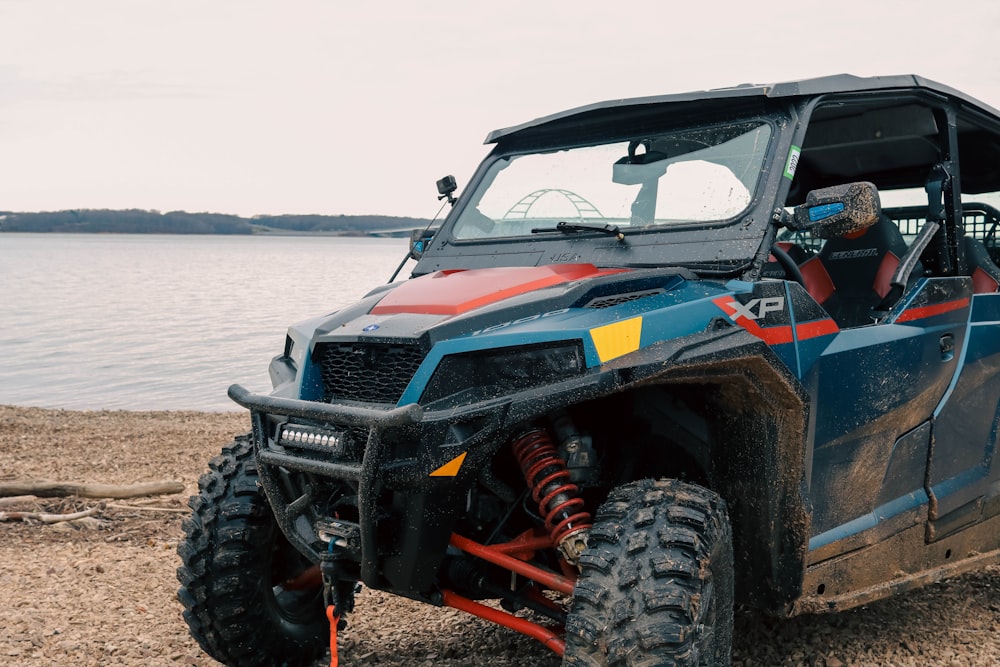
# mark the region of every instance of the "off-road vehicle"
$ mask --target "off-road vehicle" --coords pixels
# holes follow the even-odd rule
[[[782,616],[842,610],[997,561],[1000,554],[1000,469],[995,458],[1000,390],[1000,305],[997,234],[1000,181],[1000,112],[948,87],[915,76],[839,77],[597,103],[490,133],[492,150],[457,199],[454,178],[441,179],[437,190],[453,204],[438,229],[413,235],[411,277],[376,288],[354,306],[290,327],[284,349],[270,364],[273,392],[260,396],[234,384],[228,395],[251,412],[252,433],[235,438],[201,480],[181,546],[180,595],[191,632],[209,654],[228,665],[307,663],[322,657],[332,630],[351,616],[360,584],[437,606],[452,606],[538,639],[570,665],[729,665],[734,604]]]

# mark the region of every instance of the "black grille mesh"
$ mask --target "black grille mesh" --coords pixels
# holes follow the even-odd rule
[[[396,404],[425,355],[417,346],[379,343],[326,343],[317,345],[314,357],[320,365],[324,392],[324,401],[341,400],[387,403]]]
[[[623,294],[617,294],[595,298],[583,306],[586,308],[597,308],[597,309],[610,307],[647,297],[663,293],[664,289],[653,289]]]

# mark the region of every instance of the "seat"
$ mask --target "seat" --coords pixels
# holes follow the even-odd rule
[[[968,265],[968,269],[973,281],[973,289],[976,294],[997,292],[1000,287],[1000,269],[993,262],[986,248],[982,242],[971,236],[964,236],[966,261]]]
[[[829,239],[817,255],[807,260],[800,267],[808,291],[824,308],[842,329],[873,323],[872,310],[881,303],[890,290],[893,275],[907,249],[906,241],[893,221],[885,215],[880,215],[879,220],[868,228],[843,236]],[[918,277],[920,272],[914,272],[914,277]]]

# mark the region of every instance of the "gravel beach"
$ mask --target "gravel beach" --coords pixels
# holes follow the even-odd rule
[[[188,635],[176,597],[176,548],[188,500],[208,462],[234,435],[249,430],[245,413],[74,411],[0,406],[0,481],[27,480],[121,484],[172,480],[184,483],[183,494],[111,501],[77,497],[25,500],[0,510],[66,513],[97,508],[95,513],[79,522],[43,523],[12,520],[0,524],[0,664],[21,667],[133,665],[216,666]],[[845,665],[886,666],[985,666],[1000,663],[1000,568],[991,568],[849,612],[784,620],[737,612],[733,666],[770,666],[841,667]],[[365,590],[340,641],[340,665],[532,665],[556,667],[561,661],[534,641],[451,609],[439,609]]]

